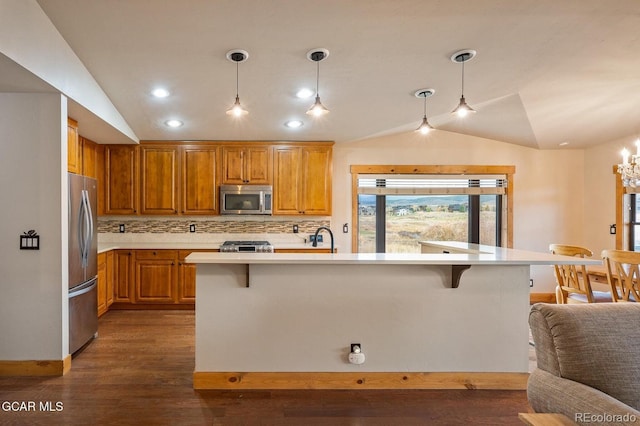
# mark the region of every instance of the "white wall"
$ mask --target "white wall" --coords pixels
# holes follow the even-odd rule
[[[84,65],[63,38],[35,0],[0,0],[0,53],[6,56],[78,103],[100,119],[107,123],[129,141],[138,142],[138,138]],[[103,140],[104,143],[117,141]]]
[[[67,193],[61,189],[67,187],[66,160],[66,126],[67,106],[66,97],[56,94],[22,94],[0,93],[0,196],[3,201],[2,216],[0,223],[0,351],[0,360],[62,360],[68,353],[67,250]],[[40,236],[41,250],[19,250],[19,234],[32,229],[36,230]]]
[[[585,201],[585,238],[586,246],[592,250],[595,257],[599,258],[602,250],[615,248],[615,235],[609,234],[609,226],[615,223],[615,191],[617,175],[613,173],[613,166],[622,161],[621,154],[622,149],[626,148],[635,152],[635,137],[628,137],[595,146],[585,150],[585,170],[584,187],[588,189]],[[624,232],[621,228],[616,232]]]
[[[425,138],[413,132],[335,145],[334,150],[333,210],[332,223],[341,251],[349,251],[351,244],[351,234],[342,234],[342,224],[349,223],[351,233],[355,225],[351,223],[351,177],[349,170],[351,165],[413,164],[430,165],[515,165],[516,171],[514,178],[514,248],[547,252],[549,243],[585,244],[584,232],[585,218],[583,181],[585,165],[583,150],[539,150],[482,138],[463,135],[439,130]],[[532,267],[533,292],[554,292],[555,284],[551,267]]]

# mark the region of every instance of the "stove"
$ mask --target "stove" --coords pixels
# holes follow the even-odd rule
[[[267,241],[225,241],[220,247],[220,252],[245,252],[268,253],[272,253],[274,250],[273,246]]]

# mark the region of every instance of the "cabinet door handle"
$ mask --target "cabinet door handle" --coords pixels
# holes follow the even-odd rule
[[[154,251],[153,254],[154,256],[158,254]]]

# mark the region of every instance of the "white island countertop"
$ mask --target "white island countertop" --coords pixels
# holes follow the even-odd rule
[[[291,253],[193,253],[186,257],[186,262],[200,264],[288,264],[292,263],[301,264],[340,264],[435,265],[535,265],[574,264],[596,265],[601,264],[601,260],[554,255],[546,253],[487,246],[476,246],[480,252],[468,253],[339,253],[331,254]],[[451,247],[461,248],[460,244],[467,243],[456,243]],[[446,246],[447,242],[439,242],[442,246]]]

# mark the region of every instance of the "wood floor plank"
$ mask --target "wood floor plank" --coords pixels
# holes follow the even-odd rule
[[[37,406],[36,411],[16,411],[0,409],[0,424],[7,425],[248,425],[456,425],[462,424],[519,425],[518,412],[530,412],[525,391],[465,390],[313,390],[197,391],[193,389],[194,351],[194,311],[109,311],[99,319],[99,337],[73,359],[71,371],[63,377],[0,377],[0,403],[33,401]],[[53,404],[62,403],[62,411],[49,412],[40,410],[39,403],[49,401]]]

